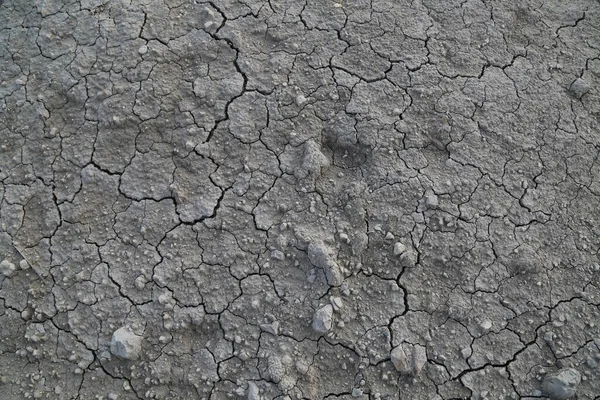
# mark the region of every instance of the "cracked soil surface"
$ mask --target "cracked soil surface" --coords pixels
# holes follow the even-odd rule
[[[0,0],[0,399],[261,399],[502,399],[553,398],[600,399],[600,3],[596,0],[269,0]]]

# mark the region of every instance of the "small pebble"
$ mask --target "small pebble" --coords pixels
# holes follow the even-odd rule
[[[332,328],[333,320],[333,307],[331,304],[327,304],[316,311],[313,317],[313,321],[312,326],[315,331],[319,333],[323,334],[327,332]]]
[[[393,250],[393,255],[397,257],[401,255],[406,251],[406,247],[401,243],[400,242],[396,242],[394,245]]]
[[[589,92],[590,88],[589,84],[581,78],[577,78],[571,85],[569,89],[569,90],[577,99],[581,99],[585,94]]]
[[[11,262],[10,261],[5,259],[1,262],[0,263],[0,274],[4,275],[6,277],[11,277],[15,275],[17,269],[15,265]]]

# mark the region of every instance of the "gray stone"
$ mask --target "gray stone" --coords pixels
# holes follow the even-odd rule
[[[542,390],[544,394],[552,399],[561,400],[570,398],[576,395],[577,388],[581,381],[581,375],[575,368],[565,368],[555,372],[547,374],[544,378],[542,384]]]
[[[273,250],[271,253],[271,258],[279,261],[283,261],[285,258],[285,256],[283,252],[279,250]]]
[[[392,350],[390,356],[392,362],[396,370],[405,375],[418,376],[427,361],[426,348],[420,345],[413,345],[408,343],[404,343],[399,345]]]
[[[581,78],[577,78],[570,86],[569,90],[577,99],[581,99],[585,94],[589,92],[590,88],[590,86],[586,81]]]
[[[6,259],[1,262],[0,263],[0,274],[1,274],[6,277],[11,277],[15,275],[17,269],[15,265],[11,262]]]
[[[330,299],[331,304],[333,307],[334,311],[339,311],[343,306],[343,302],[342,298],[334,296],[333,295]]]
[[[26,270],[30,268],[30,266],[26,259],[22,259],[19,263],[20,268],[24,270]]]
[[[250,400],[260,400],[260,391],[257,385],[253,382],[248,382],[247,395],[247,399]]]
[[[317,333],[323,334],[327,332],[332,328],[333,320],[333,307],[331,304],[327,304],[316,311],[313,317],[312,327]]]
[[[261,324],[260,327],[262,331],[269,333],[275,336],[277,336],[279,332],[279,323],[278,321],[274,321],[268,324]]]
[[[400,242],[396,242],[393,247],[393,255],[397,257],[401,255],[406,251],[406,247],[401,243]]]
[[[131,360],[136,360],[139,358],[139,354],[141,350],[142,337],[134,333],[130,327],[126,326],[120,328],[113,333],[110,349],[112,354],[122,359]]]

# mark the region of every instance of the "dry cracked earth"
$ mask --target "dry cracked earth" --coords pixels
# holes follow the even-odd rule
[[[395,0],[0,0],[0,399],[263,399],[600,399],[600,5],[599,1]]]

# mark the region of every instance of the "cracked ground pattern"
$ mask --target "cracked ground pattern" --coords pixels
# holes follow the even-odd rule
[[[554,392],[555,398],[600,399],[600,5],[599,1],[389,0],[0,0],[0,399],[435,399],[510,399],[552,396],[543,379],[559,370],[579,374],[575,394]]]

